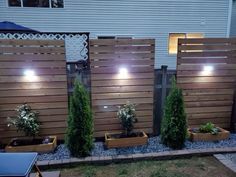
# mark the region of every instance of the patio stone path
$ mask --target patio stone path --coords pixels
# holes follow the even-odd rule
[[[230,154],[215,154],[214,157],[216,158],[223,164],[227,167],[229,168],[236,173],[236,153],[232,153]]]

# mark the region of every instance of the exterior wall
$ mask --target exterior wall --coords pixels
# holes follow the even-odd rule
[[[236,37],[236,0],[234,0],[233,3],[232,10],[231,25],[230,36],[235,37]]]
[[[176,55],[168,55],[168,34],[171,32],[200,32],[204,33],[205,37],[227,37],[227,27],[229,3],[230,0],[114,0],[110,1],[104,0],[64,0],[64,4],[65,8],[61,9],[37,8],[30,8],[8,7],[6,1],[8,0],[0,0],[0,21],[11,21],[40,31],[47,32],[91,32],[91,38],[94,38],[98,35],[130,35],[136,38],[156,38],[156,54],[155,67],[159,69],[161,65],[168,65],[170,69],[175,69],[176,65]]]

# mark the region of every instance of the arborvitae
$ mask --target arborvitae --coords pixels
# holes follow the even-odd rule
[[[70,151],[72,156],[77,156],[75,157],[81,156],[85,156],[89,155],[91,150],[93,147],[93,121],[91,108],[90,106],[89,95],[85,88],[84,87],[80,82],[76,80],[75,82],[73,94],[70,99],[70,104],[68,122],[68,126],[66,134],[66,142],[67,146]]]
[[[186,116],[184,106],[184,101],[182,91],[180,88],[177,88],[175,78],[172,78],[172,87],[168,96],[165,103],[164,116],[162,121],[161,130],[161,137],[162,143],[174,149],[179,149],[183,148],[187,133],[187,127]]]

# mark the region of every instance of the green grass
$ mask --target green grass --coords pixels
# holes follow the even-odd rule
[[[130,163],[117,164],[103,165],[82,165],[72,168],[61,169],[61,177],[74,177],[78,176],[85,177],[234,177],[234,173],[225,167],[213,157],[194,157],[189,159],[182,159],[159,161],[142,161]]]

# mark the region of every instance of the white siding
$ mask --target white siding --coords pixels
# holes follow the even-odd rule
[[[228,16],[229,0],[65,0],[65,9],[33,8],[25,8],[7,7],[6,0],[0,0],[0,21],[10,21],[41,31],[46,32],[90,32],[93,39],[97,35],[112,35],[116,34],[123,35],[131,35],[136,38],[156,38],[156,56],[155,65],[157,69],[162,65],[168,65],[170,69],[175,69],[176,65],[176,55],[169,56],[168,51],[168,33],[173,32],[200,32],[204,33],[205,37],[226,37],[227,33],[227,22]]]
[[[233,3],[232,10],[231,25],[231,29],[230,36],[236,37],[236,0],[234,0]]]

